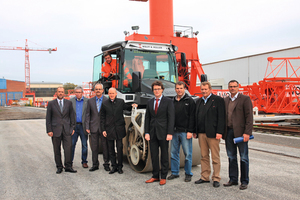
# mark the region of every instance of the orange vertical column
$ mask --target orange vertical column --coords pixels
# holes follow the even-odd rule
[[[149,2],[150,16],[150,35],[165,36],[173,36],[173,0],[150,0]]]

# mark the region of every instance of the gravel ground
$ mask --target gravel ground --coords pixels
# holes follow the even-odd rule
[[[45,108],[29,107],[25,107],[13,106],[11,107],[0,107],[0,120],[11,120],[30,119],[45,119],[46,117],[46,110]]]
[[[151,173],[137,173],[132,170],[126,160],[124,163],[124,174],[121,175],[117,173],[110,175],[102,168],[94,172],[89,172],[88,169],[82,169],[80,162],[80,141],[77,145],[74,162],[74,169],[79,171],[75,174],[63,172],[57,176],[54,162],[54,158],[51,140],[47,135],[45,129],[45,119],[39,119],[37,120],[18,120],[0,121],[0,193],[1,199],[9,200],[14,199],[20,200],[25,199],[173,199],[267,199],[299,199],[300,192],[298,182],[300,178],[298,171],[300,164],[299,158],[270,153],[265,151],[255,150],[256,146],[262,148],[264,144],[255,139],[250,141],[252,147],[249,151],[250,157],[250,183],[247,190],[240,191],[237,186],[226,188],[221,185],[219,188],[213,188],[212,183],[197,185],[193,183],[200,178],[201,166],[196,166],[191,170],[194,174],[192,182],[184,183],[184,169],[180,169],[180,178],[171,181],[167,181],[167,185],[161,186],[157,183],[147,184],[144,181],[151,177]],[[221,150],[220,154],[221,158],[221,184],[228,182],[228,161],[223,141],[220,145]],[[299,148],[286,147],[281,145],[268,144],[268,151],[276,150],[280,145],[281,151],[290,152],[299,152]],[[91,166],[91,153],[89,148],[88,163]],[[100,165],[103,164],[101,155],[99,155]],[[286,135],[278,138],[280,140]]]

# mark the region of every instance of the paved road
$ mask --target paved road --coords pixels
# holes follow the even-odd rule
[[[41,119],[39,120],[22,120],[0,121],[0,195],[1,199],[93,199],[299,199],[300,192],[299,187],[299,182],[300,176],[299,172],[300,160],[297,156],[290,156],[278,155],[283,153],[288,154],[292,152],[297,155],[300,149],[288,147],[283,145],[275,145],[253,140],[250,143],[250,183],[248,189],[244,191],[240,191],[237,186],[226,188],[222,186],[219,188],[213,188],[212,183],[201,185],[194,184],[195,180],[199,179],[201,167],[197,166],[192,169],[194,174],[192,182],[188,183],[184,183],[184,169],[180,170],[180,178],[167,182],[166,186],[161,186],[157,183],[145,184],[144,181],[151,177],[151,172],[140,174],[131,170],[128,163],[124,162],[124,174],[121,175],[117,173],[110,175],[101,168],[98,171],[92,172],[82,168],[80,162],[80,145],[77,146],[74,164],[74,168],[78,170],[77,174],[64,173],[57,176],[54,161],[51,140],[45,133],[45,120]],[[222,183],[228,182],[228,171],[227,173],[228,162],[223,141],[221,145],[221,160],[222,164],[221,171]],[[279,149],[279,152],[271,153],[265,153],[268,149],[271,151]],[[91,151],[87,160],[91,163]]]

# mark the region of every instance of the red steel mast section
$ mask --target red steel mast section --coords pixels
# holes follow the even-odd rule
[[[30,68],[29,55],[29,51],[49,51],[50,54],[53,51],[57,51],[57,47],[55,48],[47,48],[49,49],[44,48],[40,48],[38,49],[34,48],[30,48],[29,49],[27,40],[26,38],[25,44],[25,48],[23,47],[12,47],[0,46],[0,50],[24,50],[25,52],[25,77],[26,93],[33,93],[30,90]]]

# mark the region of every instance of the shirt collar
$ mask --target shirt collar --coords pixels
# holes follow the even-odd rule
[[[79,101],[83,101],[84,97],[82,95],[82,97]],[[75,98],[77,102],[79,100],[76,98]]]
[[[184,93],[181,97],[179,101],[184,98],[186,94]],[[177,98],[177,94],[175,97],[176,102],[177,100],[178,102]]]
[[[159,101],[162,99],[163,95],[161,95],[159,99],[158,97]],[[155,97],[155,99],[156,99],[156,98]]]
[[[203,97],[201,98],[205,101],[206,101],[211,97],[212,93],[210,93],[210,94],[206,99]]]
[[[101,102],[103,98],[103,94],[100,98],[97,97],[96,95],[96,101],[98,101],[98,99],[100,99]]]
[[[58,104],[61,100],[62,102],[63,104],[63,100],[64,98],[60,100],[60,99],[57,98],[57,100]]]
[[[231,100],[232,101],[236,100],[238,96],[239,92],[233,97],[231,97],[231,94],[229,97]]]

